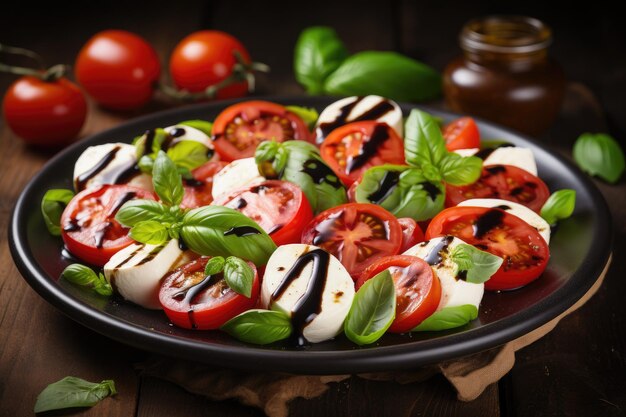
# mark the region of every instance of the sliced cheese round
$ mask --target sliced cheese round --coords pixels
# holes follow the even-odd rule
[[[233,161],[218,172],[213,178],[212,195],[214,199],[225,193],[229,193],[246,186],[251,186],[259,184],[267,180],[259,172],[254,157],[250,157]]]
[[[186,140],[198,142],[204,145],[209,149],[214,149],[213,143],[210,137],[200,130],[190,126],[178,124],[177,125],[169,126],[164,129],[168,134],[174,136],[175,142]]]
[[[537,230],[547,243],[549,244],[551,231],[550,225],[538,214],[524,205],[515,202],[499,199],[469,199],[458,204],[458,206],[480,207],[495,208],[500,208],[521,219]]]
[[[263,279],[261,291],[261,303],[264,308],[282,310],[291,315],[292,319],[313,314],[314,318],[302,328],[302,334],[308,342],[316,343],[333,338],[342,331],[344,321],[350,309],[355,293],[354,282],[345,268],[336,257],[315,246],[302,244],[290,244],[279,246],[269,259]],[[314,307],[319,307],[319,312],[297,310],[299,304],[309,297],[314,297],[317,290],[321,290],[321,303],[313,298],[310,301]],[[320,269],[320,275],[313,276],[314,269]],[[327,260],[327,270],[322,269]]]
[[[484,166],[495,165],[511,165],[523,169],[536,176],[538,175],[536,163],[534,156],[531,150],[523,147],[507,146],[502,146],[495,149],[487,155],[483,162]],[[477,148],[457,149],[453,152],[465,157],[475,155],[481,150]]]
[[[352,96],[337,101],[327,106],[320,115],[316,123],[316,131],[318,131],[318,138],[322,139],[330,133],[330,127],[335,128],[347,123],[358,120],[374,120],[386,123],[396,131],[400,137],[403,137],[404,129],[404,124],[402,111],[397,103],[389,99],[375,95],[370,95],[363,97]]]

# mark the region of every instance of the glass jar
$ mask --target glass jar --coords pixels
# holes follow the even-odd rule
[[[460,35],[460,45],[464,54],[450,63],[444,71],[444,92],[447,105],[454,111],[465,114],[475,115],[532,135],[537,135],[547,130],[558,114],[563,96],[565,82],[563,73],[559,65],[548,58],[547,51],[552,39],[550,28],[537,19],[520,16],[492,16],[470,21],[464,26]]]

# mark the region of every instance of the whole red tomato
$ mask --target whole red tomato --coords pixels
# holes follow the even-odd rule
[[[139,36],[130,32],[119,30],[106,30],[95,35],[85,44],[79,53],[75,67],[76,79],[96,102],[104,107],[119,110],[128,110],[140,108],[151,99],[155,84],[158,80],[160,75],[160,64],[157,54],[150,44]]]
[[[210,30],[205,30],[193,33],[184,38],[175,48],[170,58],[170,72],[173,80],[177,87],[193,93],[203,91],[208,87],[216,85],[231,76],[234,67],[239,63],[235,55],[237,51],[245,64],[250,64],[250,56],[240,41],[228,34],[220,31]],[[245,96],[248,90],[248,84],[244,76],[241,81],[236,81],[218,90],[215,98],[219,99],[239,97]]]
[[[86,117],[87,105],[82,92],[76,85],[65,78],[60,78],[53,81],[45,81],[34,76],[24,76],[13,83],[6,92],[3,101],[4,116],[10,128],[28,143],[40,146],[52,147],[65,144],[75,138],[81,129]]]

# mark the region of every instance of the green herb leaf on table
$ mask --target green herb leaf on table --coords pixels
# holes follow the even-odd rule
[[[541,209],[540,214],[541,216],[548,224],[553,225],[559,221],[567,218],[571,216],[575,208],[576,196],[576,191],[571,189],[561,189],[551,194],[551,195]]]
[[[344,323],[344,330],[346,335],[350,340],[359,345],[364,345],[374,343],[382,336],[392,323],[395,317],[396,299],[396,294],[393,280],[389,271],[385,270],[369,280],[359,289],[355,296],[351,307]]]
[[[130,237],[136,241],[146,244],[158,245],[167,241],[169,237],[167,226],[159,221],[153,220],[145,220],[137,223],[132,227],[129,233]]]
[[[480,250],[473,245],[465,244],[459,244],[451,251],[450,256],[451,260],[457,265],[457,273],[461,271],[466,271],[466,281],[470,283],[480,284],[486,281],[499,269],[503,262],[502,258],[487,252]]]
[[[132,227],[140,222],[150,220],[160,220],[164,218],[169,211],[164,205],[154,200],[140,199],[127,201],[118,211],[115,216],[115,219],[124,226],[128,227]]]
[[[41,212],[45,223],[49,233],[55,236],[61,236],[60,219],[62,214],[66,206],[74,196],[74,192],[72,190],[64,189],[49,189],[44,195],[41,202]]]
[[[286,109],[300,117],[307,125],[310,130],[312,130],[316,123],[319,117],[318,111],[314,108],[309,107],[291,106],[286,106]]]
[[[258,266],[265,265],[276,247],[273,241],[259,225],[248,217],[236,210],[219,206],[203,206],[186,212],[183,218],[179,233],[182,240],[191,250],[202,255],[213,256],[236,256],[252,262]]]
[[[453,152],[448,152],[441,161],[439,168],[444,181],[449,184],[456,186],[461,186],[471,184],[478,180],[480,178],[483,164],[480,158],[473,156],[463,157]]]
[[[209,259],[205,267],[204,274],[207,276],[218,274],[224,270],[225,260],[222,256],[217,256]]]
[[[167,151],[167,155],[178,168],[183,168],[188,170],[192,170],[200,166],[209,160],[209,156],[212,155],[212,151],[208,149],[205,145],[199,142],[190,140],[183,140],[170,147]]]
[[[69,282],[78,286],[91,288],[100,295],[109,296],[113,293],[112,288],[102,273],[97,274],[90,268],[84,265],[75,263],[67,266],[61,274],[62,277]]]
[[[229,287],[234,291],[250,299],[254,278],[254,270],[248,265],[246,261],[234,256],[231,256],[226,259],[224,266],[224,278]]]
[[[176,166],[164,151],[159,151],[155,160],[153,168],[153,184],[155,191],[163,203],[170,206],[179,205],[182,200],[184,192],[181,176],[178,172]]]
[[[105,380],[99,383],[94,383],[75,377],[69,376],[49,385],[38,395],[34,409],[35,413],[68,408],[81,407],[89,407],[93,406],[106,397],[117,394],[116,388],[113,380]]]
[[[201,131],[211,138],[212,132],[213,123],[203,120],[195,119],[197,120],[189,120],[177,123],[179,125],[188,126],[197,129]]]
[[[346,48],[333,29],[328,27],[310,27],[301,32],[296,44],[294,54],[294,69],[296,80],[305,87],[306,91],[310,94],[320,94],[324,93],[324,82],[328,76],[338,68],[348,55]]]
[[[422,323],[412,330],[416,332],[425,331],[438,331],[456,328],[463,326],[478,317],[478,310],[474,305],[469,304],[457,306],[446,307],[436,312],[422,322]]]
[[[221,328],[225,332],[243,342],[258,344],[267,344],[288,338],[292,332],[292,327],[290,317],[283,312],[270,310],[249,310],[233,318],[224,324]]]
[[[591,175],[597,176],[608,182],[613,183],[617,182],[620,178],[625,168],[625,160],[624,153],[617,141],[609,135],[600,133],[596,134],[586,133],[580,136],[575,142],[573,150],[573,155],[574,159],[580,168]]]
[[[326,78],[323,88],[326,94],[347,96],[356,95],[362,96],[370,94],[378,95],[398,101],[420,102],[438,97],[441,93],[442,82],[439,73],[423,63],[394,52],[370,51],[365,51],[353,55],[344,60],[340,66]]]

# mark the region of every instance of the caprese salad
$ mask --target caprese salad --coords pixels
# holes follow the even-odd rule
[[[42,201],[42,212],[49,231],[62,237],[66,251],[79,261],[67,267],[62,278],[107,296],[113,294],[146,309],[162,309],[171,323],[184,328],[202,330],[220,329],[247,343],[265,344],[288,338],[298,345],[321,342],[343,333],[359,346],[373,343],[386,332],[402,333],[459,328],[477,317],[484,290],[514,290],[539,279],[548,264],[551,225],[573,213],[575,198],[574,190],[551,191],[537,175],[537,167],[531,150],[506,144],[491,147],[482,142],[475,120],[465,116],[443,127],[438,119],[416,108],[406,116],[396,102],[377,96],[343,98],[321,111],[260,101],[241,102],[224,109],[214,121],[193,120],[146,131],[129,143],[110,143],[88,147],[76,161],[73,178],[74,190],[48,190]]]

